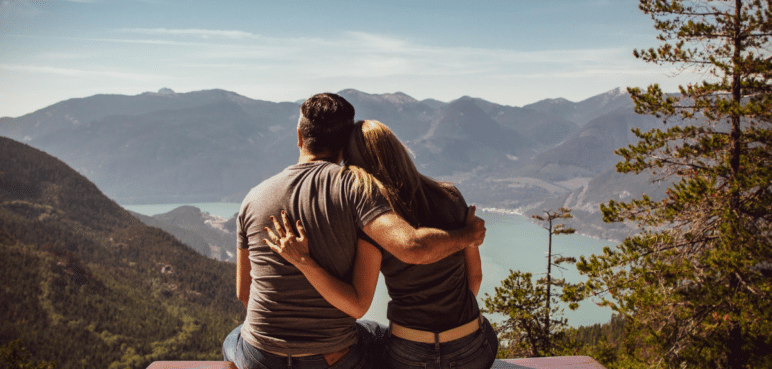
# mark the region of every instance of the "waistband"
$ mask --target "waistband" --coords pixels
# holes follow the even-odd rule
[[[259,349],[262,351],[273,355],[285,357],[291,356],[292,357],[304,357],[316,355],[323,355],[321,354],[286,354],[263,349]]]
[[[336,351],[324,353],[316,354],[287,354],[275,352],[267,350],[261,350],[264,352],[273,355],[282,357],[286,357],[288,360],[288,366],[291,366],[292,358],[297,358],[315,356],[319,356],[324,359],[329,366],[333,365],[344,358],[351,351],[352,347],[350,346]]]
[[[441,332],[436,332],[424,331],[408,328],[390,321],[390,333],[395,336],[410,341],[422,343],[443,343],[448,342],[465,337],[479,330],[482,322],[482,314],[478,318],[463,325]]]

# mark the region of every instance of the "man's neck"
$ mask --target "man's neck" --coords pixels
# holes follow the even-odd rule
[[[317,154],[309,153],[302,150],[299,157],[298,163],[303,163],[317,161],[325,161],[333,163],[337,163],[339,162],[335,156],[324,154]]]

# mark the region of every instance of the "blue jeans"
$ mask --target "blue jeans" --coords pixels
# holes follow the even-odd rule
[[[259,350],[243,340],[241,336],[241,324],[227,336],[223,344],[223,360],[232,362],[240,369],[318,369],[329,368],[322,354],[297,357],[289,357],[270,353]],[[357,336],[357,342],[341,360],[329,367],[337,369],[363,369],[378,368],[382,360],[381,355],[387,327],[371,321],[360,320],[356,322]]]
[[[448,368],[471,369],[489,369],[494,362],[498,348],[498,337],[487,319],[483,318],[481,329],[474,333],[456,340],[437,344],[419,343],[392,336],[387,341],[384,353],[386,366],[393,369],[420,368],[444,369]]]

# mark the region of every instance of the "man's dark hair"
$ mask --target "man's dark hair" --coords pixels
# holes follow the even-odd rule
[[[314,154],[336,154],[340,152],[348,140],[350,132],[353,127],[355,111],[353,106],[341,96],[331,93],[320,93],[309,98],[301,105],[300,110],[301,115],[299,121],[298,128],[303,139],[303,145],[305,149]]]

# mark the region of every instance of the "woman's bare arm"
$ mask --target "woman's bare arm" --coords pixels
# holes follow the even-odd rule
[[[482,280],[482,272],[481,259],[478,247],[469,247],[464,250],[466,274],[469,287],[475,296],[477,297]]]
[[[345,313],[357,319],[361,318],[370,307],[376,288],[382,255],[380,251],[373,245],[363,240],[358,241],[353,273],[353,285],[344,282],[330,274],[313,260],[310,256],[306,235],[300,221],[297,222],[297,228],[298,236],[295,236],[286,213],[282,212],[284,228],[275,217],[271,217],[278,235],[266,227],[266,231],[273,242],[263,239],[266,244],[275,252],[297,267],[309,281],[312,285],[329,303]]]
[[[464,227],[449,231],[440,229],[423,227],[419,228],[414,227],[393,211],[383,213],[364,226],[363,231],[383,248],[402,261],[409,264],[429,264],[438,261],[467,247],[479,247],[483,242],[485,235],[485,221],[475,215],[475,205],[469,207]]]

